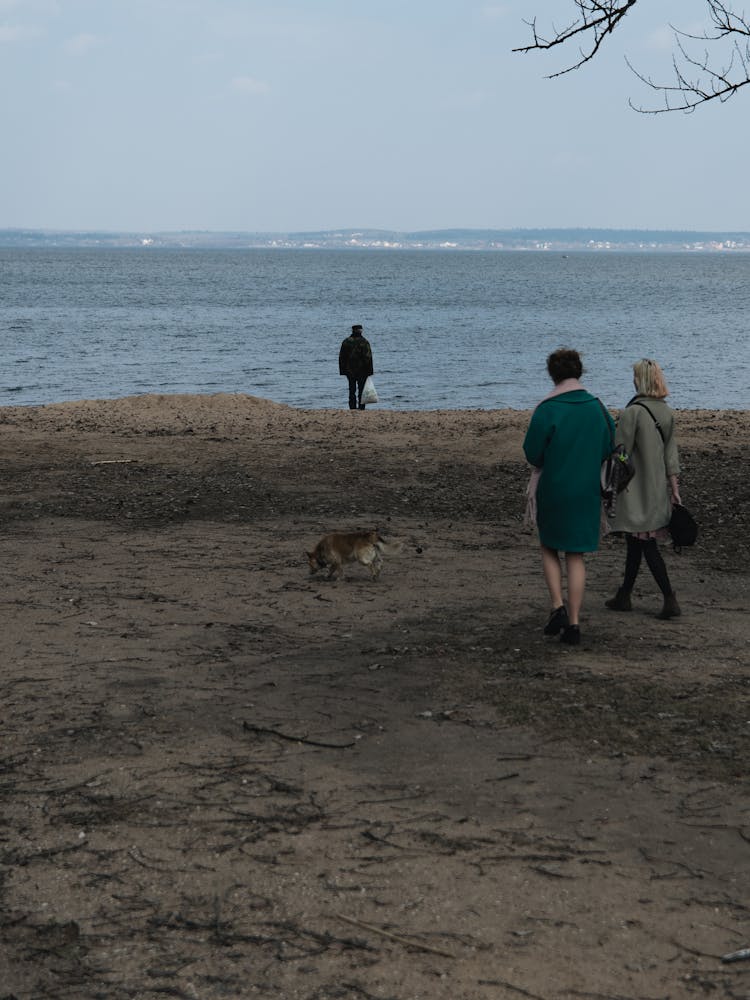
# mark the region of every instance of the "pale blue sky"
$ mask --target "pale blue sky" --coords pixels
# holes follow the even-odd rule
[[[3,137],[0,227],[151,231],[192,229],[278,231],[365,227],[405,230],[457,227],[489,228],[573,226],[750,230],[747,172],[750,159],[750,87],[727,104],[706,106],[692,115],[642,116],[629,109],[627,100],[652,101],[652,96],[624,65],[626,53],[639,69],[669,82],[673,41],[668,22],[692,29],[706,20],[704,0],[642,0],[597,60],[576,73],[551,81],[544,76],[566,64],[565,53],[512,55],[529,37],[523,19],[536,11],[542,24],[573,9],[567,0],[39,0],[0,0],[0,132]]]

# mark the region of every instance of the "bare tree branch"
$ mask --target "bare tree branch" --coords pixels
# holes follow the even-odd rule
[[[737,42],[733,47],[728,65],[720,70],[713,70],[709,64],[709,56],[707,51],[700,60],[690,56],[678,37],[676,43],[681,59],[673,58],[674,85],[658,84],[638,71],[626,60],[631,71],[647,86],[663,94],[664,106],[656,108],[647,108],[629,101],[630,106],[639,113],[656,115],[676,111],[691,113],[700,105],[715,100],[724,103],[740,89],[750,83],[750,51],[743,52]],[[691,70],[695,72],[695,76],[687,77]],[[677,101],[672,100],[677,94]]]
[[[572,0],[580,15],[568,26],[560,30],[552,26],[552,35],[548,39],[538,33],[536,18],[526,22],[532,30],[533,42],[526,46],[517,48],[512,51],[525,53],[535,50],[546,50],[566,43],[575,38],[586,37],[587,47],[579,50],[580,58],[573,64],[564,69],[550,75],[550,79],[572,71],[594,58],[607,36],[612,34],[623,18],[639,0]]]
[[[693,34],[672,26],[675,36],[675,51],[672,59],[673,83],[660,83],[638,70],[626,59],[627,65],[640,81],[663,96],[663,106],[648,107],[629,101],[631,108],[642,114],[661,114],[674,111],[693,112],[698,106],[713,101],[725,102],[750,82],[750,22],[745,14],[739,14],[724,0],[705,0],[711,27],[701,34]],[[578,56],[568,67],[551,74],[550,79],[578,69],[596,56],[607,37],[613,33],[638,0],[571,0],[578,14],[573,21],[563,29],[552,28],[549,37],[540,33],[536,19],[526,22],[532,31],[532,43],[512,51],[526,53],[536,50],[543,51],[574,42],[579,43]],[[698,56],[688,51],[688,43],[701,42],[705,46],[702,55]],[[580,47],[582,38],[586,45]]]

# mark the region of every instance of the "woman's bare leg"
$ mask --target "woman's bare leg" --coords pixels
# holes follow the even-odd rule
[[[586,571],[583,553],[566,553],[567,586],[568,594],[568,617],[571,625],[578,625],[580,612],[583,600],[586,580]]]
[[[551,605],[551,609],[555,610],[563,604],[562,589],[562,568],[557,550],[541,545],[543,571],[546,584],[550,595]]]

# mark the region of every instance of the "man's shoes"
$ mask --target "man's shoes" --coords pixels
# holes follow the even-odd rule
[[[681,609],[677,601],[675,593],[674,592],[665,596],[663,606],[661,610],[657,615],[657,619],[665,620],[681,616]]]
[[[612,598],[605,601],[605,605],[608,609],[616,611],[628,612],[632,610],[631,599],[631,592],[621,587],[617,591],[616,595]]]
[[[548,621],[543,630],[544,634],[549,636],[556,635],[562,632],[568,627],[568,615],[565,606],[561,606],[552,611]]]
[[[568,625],[560,635],[560,642],[570,645],[580,645],[580,629],[578,625]]]

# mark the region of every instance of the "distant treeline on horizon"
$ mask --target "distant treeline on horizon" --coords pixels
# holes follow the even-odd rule
[[[366,229],[346,229],[296,232],[144,231],[135,232],[84,230],[79,231],[9,228],[0,230],[0,248],[54,248],[58,247],[105,248],[150,247],[190,249],[250,249],[254,248],[329,249],[552,250],[604,250],[608,249],[651,250],[750,250],[750,232],[584,228],[445,229],[422,231],[401,231]]]

